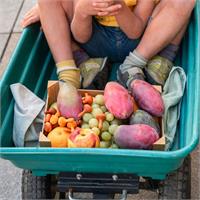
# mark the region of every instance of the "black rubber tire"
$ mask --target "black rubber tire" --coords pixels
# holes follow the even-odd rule
[[[170,200],[174,199],[178,200],[185,199],[191,199],[191,159],[189,155],[184,161],[182,165],[179,169],[172,173],[168,175],[166,179],[160,183],[159,188],[159,198],[157,199],[164,200],[170,199]]]
[[[50,175],[44,176],[33,176],[30,170],[24,170],[22,176],[22,189],[21,187],[22,194],[22,198],[23,200],[38,199],[49,199],[54,198],[51,188],[51,177]]]

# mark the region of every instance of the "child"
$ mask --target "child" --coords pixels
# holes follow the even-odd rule
[[[75,39],[79,42],[81,47],[86,50],[89,55],[95,57],[102,57],[107,56],[114,61],[121,61],[126,57],[118,72],[118,78],[120,82],[128,87],[134,78],[144,79],[143,69],[145,69],[146,77],[154,83],[163,85],[168,75],[180,43],[186,29],[192,11],[195,5],[195,0],[160,0],[156,6],[152,14],[151,13],[154,6],[158,1],[148,0],[134,0],[126,1],[120,0],[116,1],[106,0],[82,0],[66,1],[56,1],[51,0],[47,1],[39,0],[40,7],[36,6],[28,13],[22,23],[25,26],[37,20],[39,13],[39,7],[41,14],[45,17],[40,17],[42,22],[45,33],[53,54],[56,61],[66,59],[72,58],[70,43],[65,42],[72,39],[68,36],[64,38],[62,34],[55,34],[54,42],[59,37],[60,44],[51,47],[52,40],[52,36],[51,32],[55,30],[49,30],[49,27],[56,27],[59,23],[63,25],[63,21],[70,24],[70,27],[64,26],[56,31],[60,33],[64,30],[71,31]],[[140,42],[136,39],[140,37],[145,28],[147,21],[149,21],[148,25]],[[71,78],[77,81],[78,74]],[[86,67],[83,65],[85,69],[94,69],[91,67]],[[68,75],[70,70],[63,72]],[[91,71],[91,75],[93,70],[82,70],[85,71]],[[64,57],[61,55],[67,52]],[[64,15],[68,18],[64,20]],[[160,56],[153,57],[158,54]],[[146,64],[150,60],[149,65]],[[128,52],[131,52],[128,57]],[[64,44],[65,48],[61,45]],[[51,20],[55,18],[56,20]]]
[[[74,51],[74,45],[71,45],[71,41],[70,32],[72,32],[74,38],[85,51],[92,57],[108,57],[111,61],[118,62],[122,62],[131,50],[132,51],[137,45],[139,40],[138,39],[142,34],[149,18],[155,5],[155,0],[124,0],[115,1],[113,0],[88,0],[66,1],[56,1],[50,0],[48,1],[40,0],[38,6],[34,7],[30,13],[26,15],[25,19],[22,23],[24,27],[38,18],[38,14],[40,11],[40,18],[43,29],[55,60],[57,64],[57,71],[59,78],[65,81],[69,81],[78,87],[79,77],[79,69],[77,68],[73,58],[72,47]],[[82,51],[81,56],[79,51],[79,57],[86,57]],[[94,62],[90,62],[90,67]],[[80,70],[83,71],[91,71],[89,70]],[[88,83],[83,85],[88,86]],[[77,47],[75,49],[77,52]]]

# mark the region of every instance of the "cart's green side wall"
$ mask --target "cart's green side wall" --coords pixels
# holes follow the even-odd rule
[[[181,51],[176,63],[183,67],[187,75],[187,83],[185,95],[184,95],[179,126],[179,134],[175,142],[174,149],[169,152],[150,151],[138,150],[121,150],[99,149],[64,149],[42,148],[14,148],[12,140],[13,116],[14,102],[9,87],[11,83],[21,82],[43,99],[46,94],[47,79],[55,79],[55,69],[54,64],[43,34],[39,30],[39,26],[35,25],[29,28],[24,31],[12,57],[5,73],[1,81],[0,90],[1,88],[1,130],[0,135],[1,147],[1,157],[10,160],[18,167],[32,170],[36,175],[44,175],[48,173],[56,173],[60,171],[91,172],[112,172],[135,173],[142,176],[148,176],[159,179],[163,179],[167,173],[178,168],[182,164],[183,158],[189,154],[197,145],[200,129],[200,43],[199,39],[200,35],[199,29],[200,25],[200,2],[198,2],[191,19],[190,26],[182,44]]]

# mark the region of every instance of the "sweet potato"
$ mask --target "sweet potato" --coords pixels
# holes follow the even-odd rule
[[[130,117],[130,121],[129,123],[130,125],[137,124],[145,124],[150,126],[155,129],[158,134],[160,134],[160,127],[157,121],[155,121],[153,117],[148,113],[142,110],[138,110]]]
[[[135,100],[140,108],[146,111],[155,116],[159,117],[163,115],[164,111],[164,103],[160,93],[156,90],[153,86],[146,82],[141,80],[134,80],[131,84],[131,92]]]
[[[114,139],[116,144],[121,148],[134,149],[151,149],[153,144],[153,143],[157,141],[159,137],[158,134],[155,129],[147,125],[143,124],[136,124],[134,125],[121,125],[116,131],[114,135]]]
[[[72,84],[59,82],[59,85],[60,87],[57,99],[57,104],[58,108],[61,113],[62,116],[66,118],[70,118],[79,119],[78,114],[83,111],[82,110],[83,106],[81,97],[76,88],[71,85]]]
[[[129,118],[133,111],[133,103],[131,95],[128,92],[124,87],[119,84],[115,82],[108,82],[105,88],[104,95],[104,99],[106,107],[115,117],[120,119],[124,119]]]

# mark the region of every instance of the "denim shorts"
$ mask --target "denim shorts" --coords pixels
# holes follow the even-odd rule
[[[92,57],[108,57],[110,61],[115,62],[123,62],[126,56],[132,51],[136,48],[139,43],[140,39],[129,39],[126,35],[120,28],[116,27],[112,27],[104,26],[100,24],[95,20],[93,20],[93,32],[91,37],[87,43],[83,44],[79,44],[81,48],[85,50],[91,58]]]

